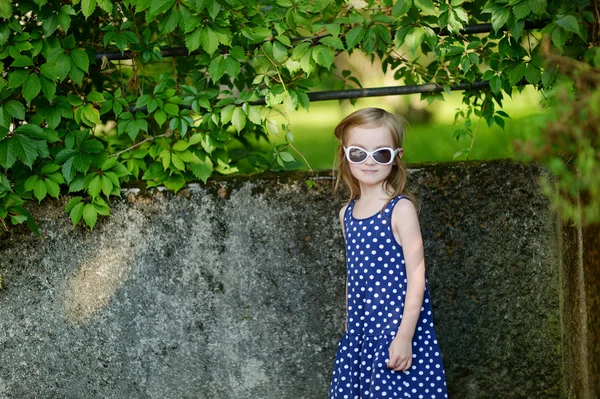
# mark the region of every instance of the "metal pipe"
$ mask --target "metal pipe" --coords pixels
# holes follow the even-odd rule
[[[122,53],[118,51],[113,51],[111,52],[99,52],[95,54],[95,59],[100,60],[104,58],[108,60],[123,60],[132,58],[130,52],[126,52]],[[198,55],[199,51],[189,52],[186,47],[175,47],[161,50],[162,57],[173,57],[194,55]],[[460,34],[473,34],[491,32],[493,28],[491,24],[487,23],[485,24],[468,25],[464,29],[460,30]],[[541,21],[525,22],[524,30],[528,30],[541,29],[547,25],[549,21],[543,20]],[[444,36],[449,35],[448,29],[433,28],[434,32],[438,35]],[[300,37],[298,38],[293,38],[292,41],[297,41],[311,39],[316,39],[311,37]],[[502,30],[507,30],[506,25]],[[325,37],[323,36],[319,36],[318,38]]]

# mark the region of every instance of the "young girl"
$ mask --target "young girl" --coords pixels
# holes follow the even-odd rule
[[[340,142],[337,188],[341,178],[350,190],[350,202],[340,210],[340,220],[346,243],[347,275],[347,309],[346,330],[338,346],[329,395],[330,399],[401,398],[447,399],[445,374],[433,324],[432,314],[426,278],[422,239],[416,210],[411,199],[403,195],[406,179],[406,169],[401,161],[403,133],[402,126],[394,116],[380,108],[366,108],[352,113],[336,127],[335,134]]]

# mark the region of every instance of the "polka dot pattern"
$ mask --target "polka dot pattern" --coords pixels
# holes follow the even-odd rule
[[[383,211],[363,220],[352,217],[354,201],[347,208],[344,217],[346,244],[348,287],[348,329],[339,341],[329,395],[329,399],[405,398],[418,399],[440,399],[447,398],[445,374],[435,333],[427,282],[420,316],[413,339],[413,359],[411,368],[403,372],[397,372],[386,367],[389,347],[401,322],[406,292],[406,269],[402,248],[396,241],[391,228],[391,216],[394,206],[404,196],[399,196],[392,199]]]

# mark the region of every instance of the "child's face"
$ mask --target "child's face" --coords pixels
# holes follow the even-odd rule
[[[354,127],[349,130],[345,146],[346,147],[354,146],[362,148],[369,152],[386,147],[396,150],[389,128],[385,126],[370,128]],[[351,163],[347,161],[352,175],[358,180],[361,185],[375,186],[383,183],[391,171],[395,162],[386,165],[382,165],[375,162],[371,155],[362,163]],[[398,155],[402,156],[402,150],[401,148]]]

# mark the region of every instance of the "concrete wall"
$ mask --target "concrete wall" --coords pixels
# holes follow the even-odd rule
[[[308,190],[300,173],[285,173],[214,181],[205,186],[194,185],[177,195],[158,190],[143,192],[131,189],[113,204],[112,217],[100,220],[94,231],[72,226],[62,210],[67,198],[34,209],[44,239],[36,238],[24,228],[14,228],[0,236],[0,273],[4,279],[0,297],[0,399],[9,398],[326,398],[336,345],[343,329],[345,265],[338,211],[344,198],[331,196],[331,180],[324,175],[318,179],[319,189]],[[410,170],[410,186],[419,197],[427,267],[437,332],[444,360],[451,398],[564,398],[559,282],[558,232],[547,202],[534,184],[541,170],[503,161],[494,162],[420,166]]]

